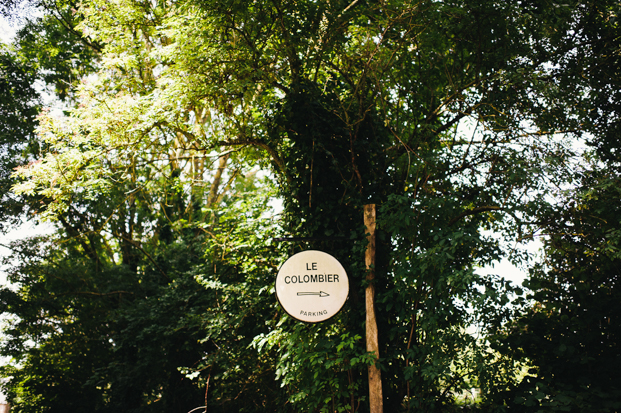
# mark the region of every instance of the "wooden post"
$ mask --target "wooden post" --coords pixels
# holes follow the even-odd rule
[[[375,312],[375,291],[374,280],[375,254],[376,244],[375,239],[376,217],[376,208],[375,204],[369,204],[364,206],[364,221],[368,238],[368,243],[365,255],[365,262],[367,270],[367,278],[368,284],[365,295],[366,307],[366,346],[367,352],[373,353],[378,360],[379,358],[379,351],[377,322]],[[370,404],[370,413],[383,413],[383,399],[381,377],[381,372],[376,363],[368,367],[369,398]]]

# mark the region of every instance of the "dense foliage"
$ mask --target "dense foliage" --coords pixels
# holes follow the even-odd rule
[[[600,412],[617,411],[621,406],[621,389],[619,385],[619,369],[621,360],[618,353],[620,307],[619,214],[617,203],[610,201],[619,197],[619,177],[609,173],[586,171],[581,173],[581,185],[570,193],[546,218],[549,237],[546,241],[546,260],[531,269],[531,275],[526,284],[533,292],[530,298],[537,303],[516,320],[511,322],[502,333],[495,337],[495,347],[517,359],[523,359],[531,365],[530,373],[513,388],[498,394],[508,403],[517,403],[516,411],[532,411],[538,407],[547,411]]]
[[[6,231],[8,226],[17,222],[17,217],[24,211],[25,205],[12,193],[11,188],[15,181],[11,176],[15,167],[29,160],[29,156],[37,146],[35,136],[36,117],[38,112],[38,95],[33,86],[35,77],[33,69],[23,62],[19,61],[9,49],[3,45],[0,51],[0,113],[2,120],[0,124],[0,197],[3,206],[0,212],[0,231]]]
[[[40,78],[67,106],[64,114],[43,110],[38,119],[39,160],[17,169],[14,190],[39,218],[57,222],[58,232],[49,239],[18,242],[8,260],[13,287],[1,291],[2,310],[13,315],[1,352],[15,361],[4,369],[10,399],[18,412],[52,411],[185,412],[206,403],[210,411],[368,411],[367,366],[377,361],[382,369],[385,411],[459,411],[463,392],[480,387],[485,411],[519,410],[525,407],[583,409],[582,400],[599,391],[592,411],[618,408],[614,376],[596,382],[588,373],[614,355],[615,331],[589,329],[593,322],[610,323],[619,316],[613,293],[604,300],[577,296],[586,275],[601,274],[591,285],[603,294],[616,273],[616,222],[605,206],[614,196],[615,175],[600,177],[604,162],[615,168],[619,114],[619,5],[612,1],[569,2],[419,1],[118,1],[88,0],[81,2],[40,2],[45,17],[27,22],[8,55],[19,74],[13,83],[20,101],[31,102],[28,76]],[[342,261],[350,277],[350,296],[342,312],[324,324],[301,324],[284,313],[273,297],[273,277],[285,256],[306,248],[323,249]],[[505,306],[519,290],[496,275],[483,275],[475,269],[506,256],[518,262],[525,256],[507,247],[539,235],[547,236],[547,259],[530,273],[531,300],[520,300],[523,309]],[[376,281],[380,337],[380,360],[367,353],[364,345],[365,235],[361,208],[370,202],[379,205]],[[556,379],[573,363],[584,367],[577,382]],[[575,145],[585,132],[594,148],[593,154]],[[575,173],[586,155],[595,158],[583,175]],[[10,139],[30,139],[30,131],[15,131]],[[597,219],[609,224],[597,237]],[[575,315],[579,304],[592,318]],[[270,201],[282,206],[282,212],[272,212]],[[584,258],[577,270],[567,262]],[[572,337],[562,334],[563,328],[575,329]],[[566,225],[580,235],[567,235]],[[476,325],[481,337],[468,331]]]

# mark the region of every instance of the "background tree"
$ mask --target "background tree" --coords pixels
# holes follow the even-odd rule
[[[3,354],[14,358],[14,364],[4,368],[5,390],[16,411],[186,411],[204,404],[209,394],[211,410],[221,404],[225,410],[246,411],[282,404],[278,385],[273,380],[273,365],[268,354],[260,357],[247,348],[265,325],[262,308],[275,305],[261,284],[256,288],[257,257],[261,248],[256,237],[271,231],[265,223],[267,187],[256,174],[251,160],[242,164],[235,152],[209,153],[184,140],[183,131],[155,129],[142,149],[123,142],[114,148],[88,144],[71,133],[84,131],[84,124],[72,131],[81,121],[51,113],[43,116],[40,132],[43,156],[70,156],[65,168],[51,168],[56,180],[39,199],[52,202],[53,196],[66,194],[62,207],[50,202],[60,229],[50,240],[37,239],[13,245],[13,254],[6,259],[14,287],[2,289],[2,312],[14,315],[5,332]],[[39,20],[29,22],[16,38],[17,57],[33,62],[30,83],[38,76],[66,102],[67,113],[78,98],[75,86],[96,63],[96,44],[76,35],[75,26],[81,17],[68,4],[59,3]],[[111,94],[123,91],[140,101],[153,85],[153,78],[148,73],[135,79],[123,73],[114,80],[114,73],[102,82],[117,81]],[[106,136],[122,141],[139,111],[124,103],[120,112],[104,118],[117,123],[117,129],[104,128]],[[80,193],[56,192],[57,184],[78,177],[85,178],[104,170],[112,186],[100,179],[95,188],[80,184],[74,187]],[[98,155],[100,171],[80,170],[82,160]],[[181,114],[190,127],[203,124],[189,109]],[[243,245],[227,238],[233,233],[245,238]],[[253,395],[250,405],[241,395]],[[28,99],[27,93],[15,93],[21,99]],[[137,67],[136,71],[148,72],[148,67]],[[64,21],[66,11],[72,20]],[[97,113],[90,118],[97,123]]]
[[[581,186],[571,191],[546,218],[545,260],[533,268],[526,284],[533,293],[528,297],[536,303],[519,318],[511,323],[497,339],[496,344],[500,351],[528,361],[532,368],[517,386],[499,394],[515,411],[531,411],[537,407],[549,411],[601,412],[617,410],[620,405],[618,367],[619,359],[616,350],[619,335],[618,320],[621,315],[619,300],[618,212],[614,200],[618,197],[618,179],[612,172],[588,171],[581,172]]]
[[[194,10],[197,20],[180,19],[171,29],[174,41],[167,56],[187,56],[168,74],[186,95],[206,98],[222,118],[221,131],[228,140],[214,142],[231,146],[251,145],[266,150],[278,173],[285,206],[285,224],[290,233],[316,239],[329,236],[359,241],[352,247],[337,241],[315,242],[306,245],[332,251],[352,273],[352,294],[345,312],[331,324],[273,332],[274,342],[287,348],[282,364],[295,401],[303,400],[305,407],[338,406],[354,410],[366,393],[363,378],[367,359],[359,341],[352,356],[342,357],[333,349],[343,348],[343,331],[355,337],[362,335],[362,308],[358,299],[364,287],[361,248],[363,237],[361,206],[369,201],[382,204],[384,238],[378,262],[383,344],[387,408],[431,410],[452,404],[453,392],[472,386],[474,364],[484,356],[465,357],[475,341],[463,331],[472,320],[466,306],[482,301],[474,285],[488,283],[472,270],[500,256],[499,248],[479,232],[482,227],[526,231],[532,211],[539,208],[550,181],[560,184],[571,151],[545,134],[576,126],[566,111],[545,112],[557,99],[549,82],[539,81],[549,73],[545,63],[565,52],[552,48],[543,56],[537,41],[545,41],[546,33],[521,5],[407,2],[374,5],[359,3],[270,3],[254,4],[202,2]],[[468,117],[481,124],[481,132],[466,136],[457,126]],[[325,395],[329,388],[341,389],[326,402]],[[466,364],[456,367],[452,360],[464,360]]]
[[[2,290],[2,310],[18,317],[5,332],[4,354],[14,358],[20,367],[5,367],[3,373],[11,378],[4,388],[18,411],[70,411],[185,412],[205,404],[207,382],[195,383],[196,372],[205,371],[210,381],[211,411],[221,404],[240,411],[255,411],[255,404],[268,409],[279,401],[278,387],[269,373],[269,355],[262,355],[262,362],[247,348],[264,325],[264,307],[274,305],[269,294],[257,287],[251,272],[246,270],[242,288],[239,271],[253,263],[247,253],[257,254],[259,247],[252,239],[266,209],[255,196],[231,207],[220,223],[205,227],[184,224],[183,205],[180,218],[171,207],[167,220],[162,219],[147,232],[131,234],[135,237],[130,249],[121,236],[108,233],[129,211],[119,206],[104,229],[86,231],[88,220],[105,215],[94,207],[78,222],[72,223],[78,235],[59,234],[47,242],[38,238],[14,247],[17,252],[6,259],[14,265],[8,277],[18,288]],[[226,259],[235,245],[226,239],[232,231],[245,236],[246,254],[241,247],[234,251],[237,261]],[[143,224],[147,221],[146,201],[138,191],[135,214],[143,214]],[[242,229],[237,225],[239,215],[251,220],[252,225]],[[253,396],[253,403],[238,399],[242,393]],[[100,199],[93,202],[101,209],[106,203]],[[223,232],[217,239],[207,235],[213,232]],[[248,388],[247,381],[264,384]]]
[[[58,99],[65,102],[73,92],[73,88],[82,78],[95,70],[95,63],[101,48],[75,29],[81,17],[76,13],[78,4],[62,1],[1,1],[0,14],[14,25],[20,27],[16,33],[12,45],[2,45],[2,65],[0,107],[3,120],[0,133],[2,149],[0,173],[3,209],[0,213],[0,223],[3,231],[7,231],[22,220],[39,209],[42,202],[41,198],[28,199],[16,196],[9,188],[17,182],[11,176],[17,166],[34,161],[41,151],[40,142],[36,137],[37,117],[42,107],[43,100]]]
[[[231,337],[231,355],[247,364],[228,363],[224,353],[208,351],[188,374],[206,384],[217,371],[219,383],[231,383],[264,356],[268,364],[244,383],[243,392],[261,395],[256,409],[366,411],[365,370],[374,360],[364,351],[362,294],[366,284],[362,258],[365,242],[361,207],[368,202],[380,204],[380,241],[376,270],[386,410],[434,411],[455,409],[455,393],[480,384],[492,396],[500,385],[481,371],[500,370],[509,384],[517,364],[490,352],[465,330],[474,323],[494,332],[510,314],[501,308],[510,290],[502,280],[476,274],[475,268],[508,254],[485,230],[499,231],[515,242],[530,237],[557,188],[571,183],[574,161],[571,140],[586,130],[595,130],[604,118],[592,103],[606,97],[592,86],[601,81],[596,66],[609,60],[618,5],[603,1],[559,5],[545,2],[504,4],[488,1],[438,2],[248,1],[119,2],[112,8],[103,0],[81,2],[79,30],[103,48],[98,74],[75,89],[76,108],[65,117],[42,116],[39,134],[49,147],[39,163],[20,169],[18,192],[46,197],[48,205],[42,216],[59,220],[95,264],[106,240],[111,246],[106,258],[140,280],[146,268],[169,274],[157,257],[169,248],[164,232],[186,227],[177,240],[203,242],[208,257],[221,250],[210,243],[223,240],[218,218],[240,210],[220,198],[227,188],[257,165],[270,168],[285,208],[280,223],[286,234],[307,238],[305,243],[288,245],[290,253],[308,247],[327,250],[345,264],[351,279],[351,296],[343,311],[328,323],[307,326],[293,321],[267,298],[282,250],[247,248],[245,226],[238,220],[228,221],[233,227],[218,260],[207,261],[211,270],[194,277],[211,292],[225,291],[221,306],[203,320],[215,320],[206,346],[227,331],[220,308],[231,308],[224,319],[251,327]],[[223,388],[209,397],[223,409],[237,407],[239,398]],[[283,390],[275,389],[264,377],[273,371]],[[144,395],[131,406],[154,400]],[[127,323],[138,330],[150,322],[133,323]],[[206,160],[217,156],[217,168]],[[251,343],[258,352],[244,350]]]
[[[2,204],[2,211],[0,211],[0,231],[5,232],[11,224],[15,223],[17,219],[24,211],[24,202],[20,200],[12,193],[11,188],[15,181],[11,176],[17,166],[29,161],[38,146],[35,137],[36,116],[38,112],[39,97],[33,86],[35,75],[33,69],[20,61],[13,52],[3,45],[0,51],[0,115],[3,119],[0,129],[0,197]]]
[[[20,60],[28,63],[34,70],[37,80],[41,81],[40,87],[47,89],[47,92],[64,101],[73,93],[73,88],[86,76],[94,71],[97,58],[101,50],[101,45],[94,42],[77,28],[81,20],[78,3],[73,1],[57,0],[3,0],[0,4],[0,13],[20,29],[16,32],[13,42],[17,49]]]
[[[619,408],[619,392],[614,371],[618,357],[614,353],[617,338],[613,322],[620,314],[616,297],[618,273],[616,204],[612,201],[617,196],[618,170],[618,144],[620,67],[619,52],[621,48],[618,26],[619,5],[603,2],[576,5],[569,27],[573,30],[560,31],[550,38],[551,44],[569,52],[553,72],[559,96],[572,99],[587,97],[571,108],[582,121],[581,129],[590,132],[585,141],[592,147],[576,167],[574,185],[560,188],[555,206],[537,211],[537,224],[544,241],[544,261],[532,268],[526,286],[533,292],[529,295],[531,307],[499,334],[496,344],[501,352],[517,359],[529,360],[532,368],[519,384],[498,392],[498,398],[517,411],[530,411],[535,408],[551,411],[611,411]]]

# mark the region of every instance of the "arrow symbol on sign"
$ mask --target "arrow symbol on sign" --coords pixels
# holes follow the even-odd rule
[[[321,291],[317,292],[297,292],[297,296],[303,296],[316,295],[320,297],[325,297],[329,296],[329,294],[325,292]]]

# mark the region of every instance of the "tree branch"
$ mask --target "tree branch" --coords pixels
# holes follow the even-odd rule
[[[465,211],[460,214],[449,222],[449,226],[453,225],[458,221],[463,218],[470,215],[474,215],[479,213],[497,210],[502,210],[502,207],[496,206],[480,206],[482,207],[478,207],[471,210]]]

